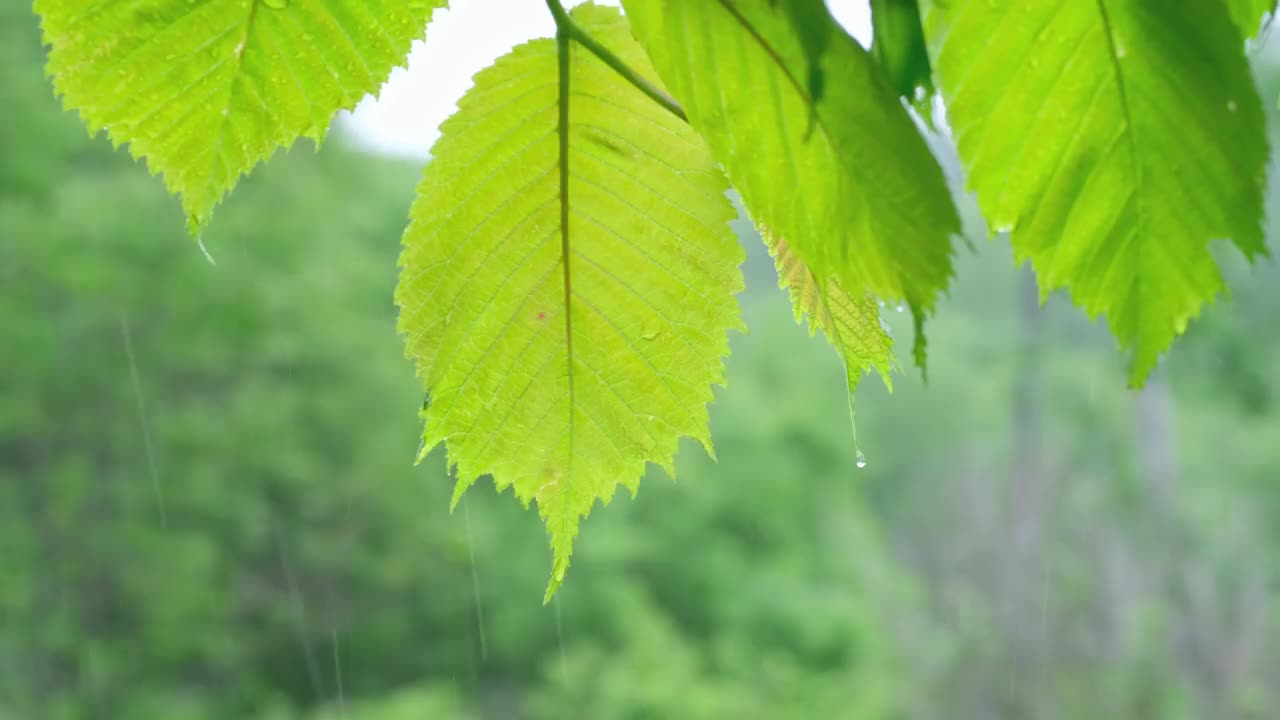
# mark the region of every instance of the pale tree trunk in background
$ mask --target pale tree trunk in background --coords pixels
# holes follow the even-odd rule
[[[1234,630],[1223,658],[1223,680],[1224,692],[1229,699],[1247,690],[1243,683],[1249,678],[1258,678],[1265,655],[1265,636],[1268,617],[1267,580],[1263,572],[1256,565],[1248,570],[1238,596]]]
[[[1156,589],[1168,602],[1170,640],[1199,689],[1200,711],[1210,717],[1217,717],[1227,709],[1223,704],[1224,679],[1220,649],[1229,642],[1222,616],[1224,605],[1216,584],[1214,569],[1202,563],[1192,547],[1181,515],[1175,433],[1173,426],[1174,401],[1166,376],[1157,371],[1135,397],[1136,457],[1151,520],[1148,540],[1150,571]]]
[[[1250,529],[1238,528],[1241,535],[1230,544],[1232,560],[1245,565],[1239,586],[1222,587],[1214,553],[1205,553],[1195,546],[1199,539],[1191,536],[1191,521],[1184,518],[1179,495],[1178,462],[1173,424],[1175,404],[1167,379],[1158,373],[1137,398],[1138,454],[1145,483],[1158,526],[1155,538],[1163,553],[1155,559],[1162,562],[1154,570],[1162,587],[1169,593],[1171,611],[1177,613],[1176,638],[1185,663],[1202,700],[1200,710],[1205,717],[1239,717],[1238,699],[1245,690],[1242,679],[1259,676],[1259,669],[1266,661],[1265,635],[1270,614],[1263,559],[1248,557],[1258,541]]]
[[[1019,274],[1016,303],[1018,311],[1017,337],[1018,344],[1010,428],[1012,457],[1009,482],[1010,504],[1008,551],[1002,589],[1002,624],[1007,641],[1008,685],[1001,707],[1001,715],[1010,720],[1037,717],[1044,694],[1041,680],[1045,639],[1041,614],[1043,606],[1044,578],[1041,549],[1044,520],[1044,457],[1042,380],[1043,322],[1036,280],[1029,268],[1024,267]]]

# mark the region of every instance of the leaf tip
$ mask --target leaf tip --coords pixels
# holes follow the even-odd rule
[[[892,365],[877,365],[876,370],[879,375],[889,394],[893,394],[894,390],[892,374],[894,369]]]
[[[452,494],[449,508],[450,514],[454,511],[465,493],[474,482],[474,478],[469,479],[462,477],[457,477]]]
[[[1130,370],[1127,385],[1130,390],[1138,391],[1143,388],[1159,361],[1159,353],[1146,351],[1139,347],[1134,353],[1130,365]]]
[[[923,382],[928,383],[927,351],[927,339],[924,329],[925,313],[924,309],[913,303],[911,305],[915,337],[912,350],[913,359],[915,364],[920,370]]]
[[[556,593],[563,584],[569,565],[569,555],[567,551],[562,555],[558,549],[553,565],[552,576],[545,591],[543,601],[544,606],[550,603]]]

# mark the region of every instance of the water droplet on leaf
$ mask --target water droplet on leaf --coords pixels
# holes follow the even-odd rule
[[[856,457],[856,467],[860,469],[865,468],[867,464],[867,460],[861,450],[858,450]]]

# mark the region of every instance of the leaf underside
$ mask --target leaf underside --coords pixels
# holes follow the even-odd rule
[[[797,322],[806,324],[811,335],[821,330],[840,357],[846,374],[851,416],[853,412],[854,391],[863,374],[873,369],[878,371],[887,386],[892,389],[892,372],[897,365],[892,348],[893,342],[880,320],[879,301],[868,293],[856,296],[846,292],[835,277],[818,278],[785,241],[765,231],[763,236],[777,267],[780,288],[788,290]]]
[[[336,111],[349,108],[384,82],[394,66],[404,63],[412,41],[422,37],[433,11],[447,0],[96,0],[34,0],[35,11],[41,15],[45,42],[50,46],[48,71],[67,108],[78,110],[92,133],[105,129],[113,144],[128,143],[134,157],[145,157],[152,173],[162,173],[169,191],[180,194],[190,231],[197,233],[238,178],[280,148],[305,135],[319,143]]]
[[[1055,0],[952,0],[935,2],[925,21],[956,142],[982,209],[993,230],[1009,229],[1018,260],[1031,259],[1044,294],[1063,286],[1092,317],[1104,313],[1122,348],[1132,350],[1130,383],[1140,385],[1177,334],[1224,285],[1208,246],[1213,239],[1230,238],[1249,258],[1265,252],[1261,224],[1266,145],[1263,114],[1243,52],[1242,36],[1218,3],[1194,3],[1177,9],[1138,0],[1062,2]]]
[[[694,127],[704,136],[755,219],[778,235],[820,277],[835,276],[849,292],[909,301],[918,318],[929,311],[951,275],[951,238],[959,232],[959,220],[940,169],[899,98],[870,57],[829,15],[822,0],[796,0],[784,4],[768,0],[623,0],[632,26],[673,95],[682,103]]]
[[[634,493],[648,461],[671,473],[679,436],[691,436],[711,451],[706,404],[713,398],[712,384],[722,383],[728,329],[741,327],[735,294],[744,286],[739,266],[744,256],[727,222],[737,215],[725,195],[728,185],[699,137],[579,46],[569,45],[567,193],[562,193],[559,161],[557,45],[553,40],[535,40],[516,49],[482,72],[445,125],[420,185],[404,240],[399,287],[400,330],[431,400],[423,412],[425,450],[443,442],[457,474],[454,503],[481,474],[491,474],[499,490],[511,487],[522,503],[536,502],[549,533],[555,562],[547,598],[563,580],[580,520],[598,499],[608,502],[620,482]],[[572,11],[573,20],[636,69],[653,74],[618,11],[583,4]]]

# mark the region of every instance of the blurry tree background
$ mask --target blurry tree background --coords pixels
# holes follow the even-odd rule
[[[1124,390],[1123,362],[1106,333],[1056,296],[1041,308],[1029,270],[1014,270],[1004,240],[988,240],[971,202],[958,282],[931,326],[931,383],[901,376],[892,397],[874,380],[858,394],[859,438],[870,465],[857,470],[837,356],[798,327],[753,229],[737,225],[750,254],[743,305],[752,334],[734,336],[728,383],[711,409],[718,464],[687,444],[678,459],[679,483],[652,472],[635,501],[624,494],[587,520],[571,580],[549,607],[540,602],[550,562],[538,517],[485,488],[448,514],[451,482],[439,454],[414,468],[420,398],[393,325],[397,246],[419,166],[360,153],[338,133],[317,153],[300,146],[259,171],[230,199],[204,238],[215,266],[185,236],[178,206],[146,172],[60,110],[41,71],[42,49],[28,2],[0,0],[0,719],[271,720],[474,718],[883,718],[888,719],[1273,718],[1280,702],[1280,488],[1280,273],[1273,262],[1227,265],[1233,297],[1208,310],[1142,393]],[[1252,49],[1267,106],[1280,94],[1280,50]],[[888,309],[897,334],[909,343],[909,323]],[[1280,219],[1280,194],[1272,190],[1269,216]]]

